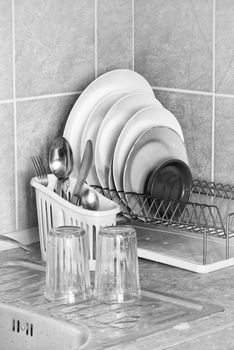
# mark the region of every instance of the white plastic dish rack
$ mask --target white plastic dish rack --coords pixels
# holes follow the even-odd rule
[[[47,234],[51,228],[65,225],[80,226],[86,230],[88,236],[89,248],[89,264],[90,270],[95,270],[95,258],[96,236],[101,226],[116,225],[116,215],[120,210],[119,205],[97,192],[100,207],[98,211],[93,211],[85,209],[81,206],[77,206],[64,199],[54,192],[55,185],[57,180],[55,176],[51,174],[48,174],[48,178],[49,182],[47,187],[43,186],[39,181],[37,177],[32,178],[30,183],[35,188],[38,223],[40,243],[42,257],[43,261],[46,261],[47,240]],[[76,178],[70,177],[68,192],[72,196],[76,182]],[[84,188],[91,188],[85,184]]]

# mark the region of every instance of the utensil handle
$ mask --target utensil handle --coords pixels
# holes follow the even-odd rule
[[[90,170],[92,164],[93,158],[93,149],[91,140],[87,140],[80,167],[78,174],[78,176],[74,191],[70,202],[77,205],[79,202],[82,188],[85,181]]]
[[[67,191],[68,191],[69,183],[69,177],[67,177],[62,180],[61,189],[61,194],[62,198],[65,198],[63,199],[68,200]]]
[[[62,193],[62,180],[59,178],[58,178],[56,183],[56,187],[55,191],[60,197]]]

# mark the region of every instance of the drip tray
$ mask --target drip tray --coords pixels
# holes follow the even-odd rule
[[[70,324],[71,327],[83,325],[90,331],[89,341],[81,348],[88,349],[103,349],[118,344],[129,342],[157,332],[165,330],[183,322],[189,322],[225,310],[219,306],[206,303],[201,303],[194,300],[183,298],[169,294],[143,289],[141,300],[124,304],[108,303],[100,303],[95,300],[83,302],[71,305],[64,305],[60,303],[50,303],[45,301],[43,296],[45,283],[45,270],[43,266],[23,261],[17,261],[6,265],[0,269],[0,300],[5,304],[17,307],[17,310],[22,309],[48,317],[52,317]],[[38,334],[38,339],[40,342],[40,334]]]
[[[138,250],[138,257],[154,261],[173,266],[198,273],[207,273],[232,266],[234,265],[234,246],[232,242],[229,242],[230,259],[226,259],[226,242],[223,238],[217,237],[211,235],[207,237],[207,245],[206,264],[203,264],[204,243],[202,234],[191,232],[187,232],[182,230],[159,226],[158,227],[151,225],[139,224],[134,226],[137,232]]]

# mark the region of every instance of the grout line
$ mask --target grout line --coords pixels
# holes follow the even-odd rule
[[[135,0],[132,0],[132,69],[134,72],[135,68]]]
[[[4,100],[0,100],[0,104],[3,104],[14,103],[14,98],[10,99]]]
[[[51,94],[39,95],[30,97],[16,98],[5,100],[0,100],[0,104],[19,102],[26,101],[36,100],[40,99],[53,98],[67,96],[78,95],[82,93],[83,91],[82,89],[81,91],[77,91],[65,93],[57,93]]]
[[[97,53],[97,0],[95,0],[95,10],[94,27],[94,37],[95,43],[94,41],[95,50],[95,54],[94,52],[95,58],[94,56],[95,63],[94,61],[95,69],[95,79],[97,78],[98,74],[98,70]]]
[[[79,90],[79,91],[68,92],[62,93],[56,93],[41,95],[30,96],[30,97],[15,98],[4,100],[0,100],[0,104],[5,104],[17,102],[28,101],[40,99],[53,98],[66,96],[79,95],[83,92],[83,90]],[[189,94],[194,94],[207,96],[211,96],[215,95],[215,97],[232,98],[234,98],[234,95],[228,94],[216,93],[201,91],[172,88],[161,87],[151,86],[153,90],[173,92]]]
[[[212,92],[208,92],[195,90],[190,90],[175,88],[160,87],[152,86],[152,89],[155,90],[159,90],[173,92],[178,92],[192,94],[204,95],[208,96],[212,96],[213,94]]]
[[[211,181],[214,181],[214,174],[215,156],[215,101],[216,103],[215,98],[216,97],[215,92],[216,80],[215,72],[216,54],[215,49],[216,31],[216,0],[213,0],[213,26],[212,45],[212,60],[212,90],[213,94],[212,99],[212,140],[211,167]]]
[[[161,87],[151,86],[153,90],[173,92],[189,94],[195,94],[207,96],[211,96],[215,95],[215,97],[232,98],[234,98],[234,95],[232,94],[227,94],[211,92],[200,91],[192,90],[188,90],[176,88]]]
[[[15,4],[14,0],[12,0],[12,63],[13,83],[13,105],[14,125],[14,161],[15,191],[15,225],[16,231],[18,231],[19,225],[18,204],[18,173],[17,152],[17,125],[16,104],[16,79],[15,58],[15,12],[14,10]]]
[[[214,93],[215,96],[218,97],[230,98],[234,98],[234,95],[230,94],[218,93]]]
[[[66,96],[70,96],[80,94],[83,92],[81,91],[73,91],[75,92],[70,92],[49,94],[34,96],[30,97],[16,98],[16,101],[19,102],[24,101],[28,101],[40,99],[53,98]]]

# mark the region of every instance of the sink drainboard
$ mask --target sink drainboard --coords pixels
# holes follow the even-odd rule
[[[8,304],[0,303],[0,337],[1,339],[0,350],[25,350],[58,349],[64,350],[65,349],[79,349],[88,341],[90,334],[88,328],[80,325],[72,325],[67,322],[62,321],[27,310]]]
[[[43,266],[22,261],[16,261],[5,265],[0,270],[0,350],[25,350],[29,349],[38,350],[90,349],[95,350],[107,348],[117,344],[129,342],[153,333],[170,328],[181,322],[187,322],[222,311],[221,307],[215,305],[203,303],[170,295],[165,293],[142,290],[142,300],[128,304],[106,304],[93,300],[70,305],[64,305],[58,302],[51,303],[44,301],[45,271]]]

